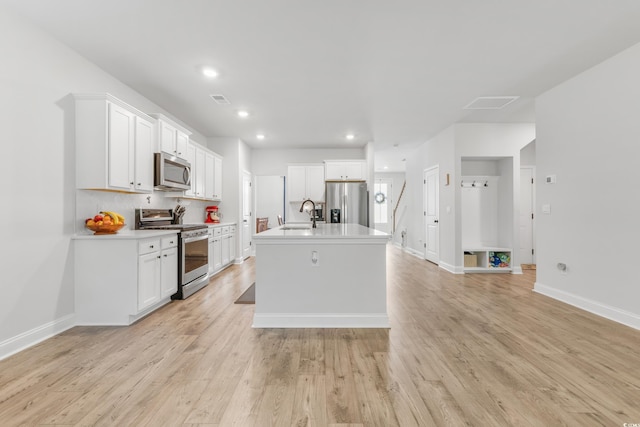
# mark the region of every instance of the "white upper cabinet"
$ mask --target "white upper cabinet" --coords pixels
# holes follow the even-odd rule
[[[202,148],[196,147],[196,158],[192,173],[192,180],[195,176],[195,196],[198,198],[205,198],[205,178],[206,174],[205,167],[205,152]]]
[[[187,149],[191,132],[176,123],[162,114],[153,114],[151,115],[157,119],[158,139],[158,150],[175,156],[183,159],[187,159]]]
[[[205,152],[205,187],[204,191],[206,200],[221,200],[222,190],[222,159],[211,152]]]
[[[288,168],[287,182],[288,180],[288,200],[291,202],[298,202],[309,198],[315,202],[320,202],[324,201],[324,190],[325,186],[324,169],[323,165],[290,165]]]
[[[361,181],[367,179],[366,162],[358,160],[346,160],[344,161],[341,160],[337,161],[325,161],[325,180],[354,181]]]
[[[153,157],[154,119],[144,113],[108,94],[75,94],[76,104],[76,187],[82,189],[95,189],[145,193],[153,191]]]
[[[185,192],[186,197],[205,200],[217,201],[221,200],[222,192],[222,158],[211,151],[193,142],[189,142],[187,149],[187,160],[191,165],[191,189]]]
[[[153,159],[154,147],[154,124],[140,117],[136,117],[135,124],[135,150],[134,185],[136,190],[142,192],[152,192],[154,185],[154,163],[147,160]]]

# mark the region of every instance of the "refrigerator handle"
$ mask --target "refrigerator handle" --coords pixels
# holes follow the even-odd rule
[[[343,208],[344,214],[341,219],[341,223],[346,223],[347,220],[349,220],[349,210],[348,205],[349,207],[348,199],[348,195],[346,194],[344,194],[343,201]]]

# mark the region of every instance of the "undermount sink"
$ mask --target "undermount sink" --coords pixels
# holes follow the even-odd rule
[[[305,224],[286,224],[288,225],[284,225],[279,229],[284,230],[307,230],[311,229],[311,225]]]

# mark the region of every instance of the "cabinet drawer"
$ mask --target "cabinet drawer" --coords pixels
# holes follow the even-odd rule
[[[208,236],[209,238],[213,238],[214,236],[214,228],[210,227],[208,229]]]
[[[232,234],[236,232],[236,226],[230,226],[229,228],[229,232],[232,233]]]
[[[214,237],[220,236],[222,233],[222,228],[221,227],[217,227],[213,229]]]
[[[229,231],[230,227],[226,226],[228,227],[222,227],[222,232],[223,236],[225,234],[229,234]]]
[[[175,247],[176,247],[178,243],[178,239],[177,235],[175,235],[171,236],[163,237],[161,243],[161,248],[164,249]]]
[[[138,254],[141,255],[147,254],[161,249],[160,243],[160,239],[150,239],[148,240],[143,240],[138,243]]]

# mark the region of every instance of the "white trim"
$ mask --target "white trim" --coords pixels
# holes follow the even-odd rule
[[[631,327],[640,330],[640,316],[636,314],[589,299],[570,293],[556,289],[546,285],[536,282],[533,291],[581,309],[591,313]]]
[[[405,252],[420,259],[424,261],[425,260],[424,255],[423,253],[415,250],[409,247],[406,247],[402,248]]]
[[[389,318],[386,314],[370,313],[360,314],[342,313],[338,314],[330,313],[316,313],[312,314],[298,313],[285,313],[265,314],[255,313],[252,328],[390,328]]]
[[[464,274],[464,268],[462,267],[457,267],[453,265],[445,263],[441,261],[439,265],[439,267],[450,273],[455,274]]]
[[[513,268],[512,274],[523,274],[523,272],[521,266],[515,266],[511,267]]]
[[[4,359],[26,349],[65,331],[75,326],[75,314],[70,314],[10,338],[0,343],[0,360]]]

